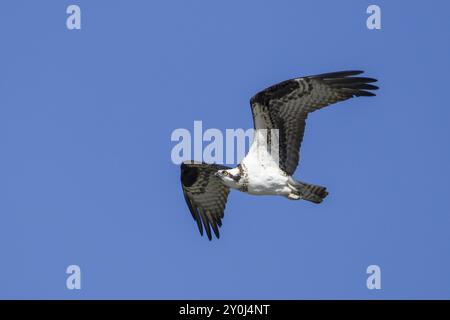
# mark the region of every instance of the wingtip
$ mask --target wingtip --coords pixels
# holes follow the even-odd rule
[[[348,71],[343,71],[341,72],[346,73],[350,75],[359,75],[364,73],[366,71],[362,70],[350,70]]]
[[[213,240],[213,236],[212,235],[208,235],[208,240],[211,241]],[[219,234],[215,234],[216,239],[219,240],[220,239],[220,235]]]
[[[362,71],[358,70],[353,71],[336,72],[334,73],[321,75],[317,77],[319,80],[333,88],[340,90],[344,93],[351,94],[349,95],[355,97],[364,96],[377,96],[373,92],[368,90],[378,90],[380,87],[370,84],[378,81],[378,79],[360,76],[353,76],[362,73]]]
[[[309,76],[308,78],[325,78],[329,79],[334,78],[339,78],[353,76],[362,74],[365,71],[361,70],[349,70],[345,71],[339,71],[335,72],[325,73]]]
[[[377,95],[375,93],[363,90],[359,90],[356,94],[357,95],[355,96],[372,97]]]
[[[364,77],[365,82],[368,83],[378,82],[378,79],[374,78]]]
[[[203,237],[204,231],[203,233],[203,228],[201,228],[200,226],[198,227],[200,235]]]

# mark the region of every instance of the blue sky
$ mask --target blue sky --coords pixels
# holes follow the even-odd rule
[[[371,1],[122,1],[2,1],[0,12],[0,151],[0,298],[67,298],[181,299],[192,298],[253,299],[450,298],[450,233],[449,162],[450,111],[447,101],[450,41],[449,2]],[[179,168],[171,162],[171,132],[177,128],[193,129],[194,120],[202,120],[204,128],[252,128],[249,98],[261,89],[290,77],[359,68],[381,81],[378,97],[354,99],[322,110],[309,116],[297,179],[327,186],[330,194],[322,205],[270,197],[253,197],[233,191],[229,199],[220,240],[210,242],[200,236],[184,202],[179,182]],[[66,7],[72,3],[82,7],[82,30],[69,31],[66,27]],[[66,266],[78,264],[82,271],[82,290],[66,290]],[[366,29],[367,5],[378,4],[382,11],[382,30]],[[367,265],[380,265],[382,273],[382,290],[366,289]]]

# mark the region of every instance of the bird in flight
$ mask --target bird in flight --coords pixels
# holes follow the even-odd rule
[[[379,88],[372,84],[376,79],[358,76],[364,71],[342,71],[290,79],[272,86],[256,94],[250,101],[255,130],[252,144],[248,153],[237,167],[231,168],[216,164],[210,164],[191,161],[186,161],[181,164],[181,182],[185,200],[201,234],[205,231],[210,241],[212,237],[211,228],[218,239],[226,204],[230,189],[234,189],[253,195],[280,195],[292,200],[305,200],[315,203],[321,203],[328,193],[325,187],[295,180],[293,176],[300,158],[300,148],[303,137],[308,114],[324,107],[354,97],[376,95],[371,91]]]

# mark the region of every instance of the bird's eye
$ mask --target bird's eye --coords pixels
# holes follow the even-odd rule
[[[228,172],[227,171],[223,171],[223,175],[226,176],[228,176]]]

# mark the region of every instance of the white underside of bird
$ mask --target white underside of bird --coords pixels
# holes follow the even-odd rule
[[[275,150],[277,150],[277,143],[273,143],[270,149],[267,144],[267,129],[259,129],[255,131],[253,142],[248,153],[242,161],[241,165],[246,172],[245,182],[246,184],[245,192],[254,195],[279,195],[286,196],[293,199],[300,199],[299,195],[294,193],[297,191],[293,185],[295,180],[280,169]],[[240,189],[241,186],[231,179],[223,179],[224,183],[231,188]],[[237,167],[232,169],[226,170],[233,176],[239,175],[239,168]],[[276,130],[271,131],[273,142],[278,141],[278,134]]]

